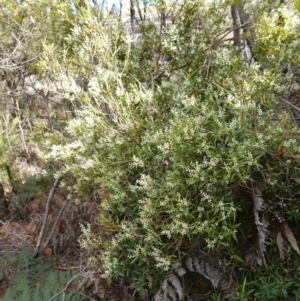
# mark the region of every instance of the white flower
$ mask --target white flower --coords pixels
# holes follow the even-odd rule
[[[137,184],[139,184],[141,188],[141,189],[145,189],[149,188],[150,184],[151,184],[152,180],[151,176],[149,175],[142,174],[140,178],[140,179],[137,180]]]
[[[132,159],[133,161],[132,165],[136,167],[144,167],[144,162],[142,160],[138,158],[134,155]]]

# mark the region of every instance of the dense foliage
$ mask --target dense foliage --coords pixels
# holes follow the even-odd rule
[[[279,276],[278,267],[274,263],[281,258],[295,256],[299,251],[296,241],[299,234],[296,227],[300,217],[299,209],[300,155],[299,130],[290,106],[289,96],[300,90],[297,75],[300,60],[299,43],[299,16],[282,4],[265,1],[214,1],[194,0],[181,3],[167,3],[163,1],[154,1],[152,8],[160,18],[141,21],[139,36],[132,41],[119,21],[88,5],[71,5],[55,0],[51,7],[42,2],[37,6],[26,0],[21,7],[29,15],[18,22],[30,22],[40,14],[29,9],[56,12],[47,19],[53,26],[37,27],[30,55],[38,54],[28,67],[38,78],[45,96],[56,96],[46,127],[36,115],[30,133],[31,141],[42,141],[43,158],[49,166],[67,175],[62,183],[79,202],[92,195],[101,196],[98,223],[83,229],[82,246],[90,250],[92,263],[103,268],[102,278],[123,280],[133,289],[143,294],[146,290],[157,291],[174,266],[189,257],[198,248],[219,259],[238,273],[242,280],[236,294],[237,300],[263,300],[256,283],[267,283],[274,270]],[[299,289],[291,283],[264,300],[299,295]],[[233,24],[228,7],[247,17],[249,26]],[[255,36],[255,47],[246,51],[240,47]],[[251,275],[254,267],[260,270],[261,278],[251,281],[258,275]],[[0,138],[0,150],[5,139],[3,134]],[[20,114],[16,122],[28,117]],[[3,153],[1,160],[7,161],[7,154]],[[36,37],[40,34],[44,37],[40,42]],[[3,9],[1,13],[9,13],[9,9]],[[210,298],[218,299],[218,292]],[[283,244],[292,248],[288,252]],[[297,258],[293,272],[299,264]],[[31,38],[25,44],[31,46]]]

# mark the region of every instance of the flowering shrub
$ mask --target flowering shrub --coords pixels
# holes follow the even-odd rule
[[[190,251],[199,238],[205,241],[207,249],[220,250],[228,247],[236,237],[238,223],[235,219],[241,200],[235,197],[233,187],[240,183],[245,185],[257,176],[257,172],[262,170],[270,176],[269,182],[276,181],[272,177],[273,166],[284,165],[293,166],[286,159],[276,162],[270,162],[270,154],[275,154],[282,145],[287,154],[299,154],[298,142],[293,138],[292,125],[287,132],[289,125],[284,114],[279,121],[272,121],[273,112],[262,109],[262,105],[253,100],[244,101],[239,94],[226,95],[225,91],[214,90],[212,96],[192,95],[179,99],[169,94],[169,112],[160,111],[159,97],[166,97],[163,90],[150,105],[154,113],[147,118],[139,119],[146,112],[136,113],[139,118],[132,119],[132,124],[120,124],[118,128],[103,126],[103,115],[94,111],[82,111],[69,125],[67,130],[72,142],[65,145],[53,146],[50,155],[58,160],[65,162],[65,169],[75,175],[77,181],[74,187],[77,193],[89,192],[94,188],[102,193],[109,192],[109,196],[101,202],[100,221],[107,230],[111,230],[113,237],[109,246],[101,255],[105,278],[116,278],[124,275],[132,284],[142,287],[153,282],[157,273],[169,270],[180,257]],[[138,105],[148,108],[146,100]],[[145,98],[145,95],[137,94],[135,98]],[[215,96],[218,92],[224,94],[221,98]],[[217,103],[220,99],[225,105]],[[150,273],[154,266],[156,272]],[[206,93],[210,92],[208,86]]]
[[[132,49],[128,45],[128,53],[121,63],[117,59],[119,52],[126,50],[126,43],[108,35],[99,21],[87,18],[79,33],[75,26],[71,37],[74,49],[79,47],[68,67],[68,73],[72,75],[73,62],[81,60],[84,66],[92,56],[97,62],[95,67],[83,69],[89,81],[86,90],[76,93],[80,105],[75,112],[76,117],[68,123],[64,135],[53,137],[44,143],[48,151],[47,158],[61,162],[64,170],[77,180],[72,189],[78,196],[87,195],[96,192],[105,196],[100,205],[99,225],[104,231],[94,232],[93,227],[85,228],[82,245],[94,249],[94,262],[103,266],[103,277],[110,279],[124,277],[133,289],[142,290],[148,287],[158,287],[167,272],[199,243],[205,250],[223,254],[224,259],[236,254],[233,243],[238,239],[238,235],[249,228],[256,232],[254,221],[249,222],[249,214],[253,215],[248,191],[254,181],[259,182],[268,197],[267,203],[272,204],[277,193],[288,198],[296,188],[296,182],[285,188],[286,183],[291,183],[291,179],[300,177],[300,170],[293,158],[300,153],[297,128],[291,121],[287,112],[275,113],[277,102],[274,93],[281,94],[284,88],[281,74],[261,69],[257,63],[246,67],[236,50],[223,45],[211,49],[206,44],[210,28],[204,28],[202,33],[193,33],[195,47],[204,50],[186,67],[172,69],[165,61],[167,71],[153,86],[153,80],[142,82],[138,79],[147,79],[147,70],[138,70],[135,59],[139,56],[143,45]],[[190,44],[180,44],[178,57],[183,61],[185,52],[189,51]],[[212,25],[215,32],[223,26],[221,17]],[[164,45],[172,42],[167,31],[166,38],[162,37]],[[80,48],[82,37],[89,37],[90,41]],[[95,32],[101,32],[102,42],[95,38]],[[176,67],[181,62],[172,62]],[[56,68],[65,68],[63,63]]]

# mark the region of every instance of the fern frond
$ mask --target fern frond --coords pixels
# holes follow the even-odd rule
[[[13,288],[8,288],[2,300],[3,301],[15,301],[16,294],[15,290],[11,289]]]
[[[218,288],[221,280],[224,276],[223,270],[219,268],[221,267],[215,267],[215,266],[208,264],[210,263],[205,263],[206,271],[205,275],[202,276],[204,276],[209,280],[214,288]]]
[[[184,269],[180,263],[177,263],[174,268],[174,272],[177,274],[181,277],[185,274],[186,274],[186,270]]]
[[[182,300],[183,296],[183,290],[182,285],[180,281],[177,276],[172,273],[172,274],[169,275],[168,279],[171,283],[175,289],[177,294],[178,294],[179,298],[179,300]]]
[[[154,298],[154,301],[172,301],[183,300],[184,296],[184,291],[181,282],[180,277],[189,272],[195,272],[202,276],[210,282],[213,288],[217,288],[221,290],[224,294],[228,294],[235,290],[236,286],[236,279],[234,271],[228,267],[224,266],[219,259],[202,251],[197,251],[193,255],[188,257],[185,262],[186,270],[181,263],[177,263],[170,273],[165,279],[162,284],[161,288]],[[191,297],[187,296],[185,297],[189,299]],[[209,296],[210,292],[206,295]]]
[[[65,300],[68,301],[83,301],[83,300],[82,296],[81,296],[74,291],[70,291],[72,292],[69,292],[66,296]]]
[[[51,271],[48,275],[46,279],[47,285],[52,289],[53,293],[57,293],[58,292],[57,285],[57,276],[55,272]]]
[[[51,271],[46,278],[46,275],[43,282],[39,281],[33,285],[26,279],[20,282],[11,288],[8,289],[2,301],[47,301],[53,297],[56,294],[64,290],[66,284],[74,275],[74,271],[70,271],[57,273]],[[74,291],[66,292],[65,299],[67,301],[86,301],[86,299],[78,294]],[[61,295],[60,295],[53,299],[53,301],[57,301],[61,300]]]
[[[154,301],[173,301],[182,300],[183,294],[183,290],[180,282],[177,277],[177,276],[172,273],[163,281],[161,288],[154,298]],[[176,293],[177,293],[179,297],[177,297]]]
[[[38,282],[33,293],[33,300],[31,301],[38,301],[42,300],[42,295],[41,286],[40,282]]]
[[[197,273],[204,276],[204,270],[203,261],[200,262],[202,263],[200,263],[198,258],[196,257],[192,259],[192,261]]]
[[[160,291],[155,295],[154,300],[155,301],[164,301],[164,297],[161,291]]]
[[[167,279],[166,278],[163,282],[161,287],[163,291],[166,291],[169,284],[168,283]]]
[[[221,291],[227,294],[231,293],[236,288],[236,284],[237,280],[234,274],[230,272],[232,271],[230,270],[229,269],[227,274],[227,270],[225,274],[224,274],[225,276],[221,279],[219,283],[219,287]]]
[[[196,272],[196,271],[193,266],[193,262],[192,257],[188,257],[186,261],[186,266],[190,272]]]
[[[175,289],[170,285],[169,284],[166,288],[164,295],[166,301],[169,299],[170,296],[172,301],[182,300],[177,298]]]
[[[28,282],[26,281],[24,281],[22,285],[21,283],[22,292],[19,298],[19,300],[26,301],[32,301],[32,291],[30,286]]]

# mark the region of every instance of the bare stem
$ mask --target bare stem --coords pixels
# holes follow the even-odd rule
[[[54,299],[58,296],[62,294],[63,294],[62,300],[65,301],[66,294],[66,290],[67,291],[69,286],[77,277],[81,276],[83,272],[88,266],[87,266],[82,270],[80,271],[76,274],[68,281],[63,290],[58,293],[49,299],[48,301],[52,301]],[[92,298],[91,300],[93,300]]]
[[[41,244],[44,234],[45,231],[48,218],[50,206],[52,202],[54,195],[56,189],[63,176],[59,176],[55,181],[52,187],[47,200],[45,213],[44,216],[43,224],[39,234],[38,242],[37,243],[35,252],[33,258],[34,256],[34,258],[38,256]]]
[[[67,198],[64,203],[58,215],[52,228],[47,240],[42,249],[40,252],[42,253],[45,250],[49,243],[54,233],[56,227],[59,221],[60,220],[65,208],[66,208],[67,205],[69,201],[69,198]]]

